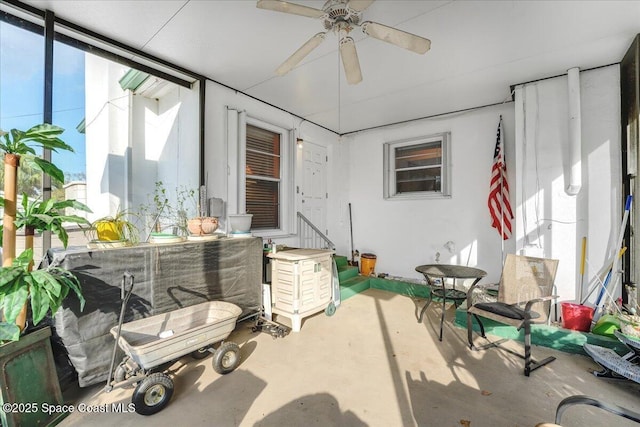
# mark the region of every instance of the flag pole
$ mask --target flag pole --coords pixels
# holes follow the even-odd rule
[[[513,216],[509,198],[509,191],[508,180],[506,174],[506,158],[504,152],[504,135],[502,114],[500,115],[496,135],[496,140],[491,171],[490,190],[488,200],[489,211],[491,218],[491,226],[497,230],[502,240],[500,245],[501,251],[502,263],[504,263],[505,253],[505,248],[504,241],[510,237],[512,228],[511,223]],[[507,209],[509,216],[505,218],[505,209]],[[504,228],[508,227],[508,232]]]
[[[499,122],[499,137],[501,145],[502,161],[503,165],[501,166],[502,170],[500,172],[500,192],[501,214],[501,259],[504,267],[505,256],[504,251],[504,211],[505,207],[504,202],[504,176],[503,172],[506,161],[505,151],[505,147],[503,135],[502,120],[502,115],[500,115]]]

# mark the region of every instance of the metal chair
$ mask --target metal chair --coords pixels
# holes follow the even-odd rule
[[[472,286],[467,293],[467,326],[469,349],[477,350],[473,343],[473,333],[472,316],[476,319],[480,328],[481,336],[486,339],[484,326],[480,317],[486,318],[524,330],[525,359],[524,375],[529,376],[532,371],[553,361],[555,357],[549,357],[539,362],[532,360],[531,355],[531,325],[535,323],[545,323],[548,319],[551,303],[557,296],[552,295],[554,287],[554,282],[558,264],[557,260],[507,254],[499,286],[497,302],[475,302],[474,292],[481,290],[476,285]]]
[[[624,418],[640,423],[640,414],[620,406],[608,403],[583,395],[576,395],[563,399],[559,404],[556,411],[555,424],[549,423],[540,423],[535,426],[538,427],[561,427],[561,420],[564,413],[569,407],[578,404],[583,404],[597,407]]]

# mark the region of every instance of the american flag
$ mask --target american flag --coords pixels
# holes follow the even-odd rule
[[[511,222],[513,215],[509,199],[509,190],[503,146],[503,138],[502,117],[500,117],[497,133],[497,139],[495,147],[491,174],[490,189],[488,200],[488,206],[492,221],[492,227],[497,229],[498,233],[502,235],[503,240],[507,240],[511,236],[512,227]]]

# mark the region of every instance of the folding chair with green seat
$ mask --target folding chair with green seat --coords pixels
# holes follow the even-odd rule
[[[497,302],[475,302],[474,293],[483,289],[476,284],[470,288],[467,294],[467,318],[468,340],[470,349],[475,350],[472,333],[473,329],[472,316],[476,319],[480,328],[481,336],[486,339],[484,326],[480,316],[489,319],[524,330],[525,359],[524,375],[529,376],[532,371],[553,361],[555,357],[549,357],[539,362],[535,362],[531,357],[531,324],[538,323],[547,323],[552,299],[558,298],[553,295],[555,277],[559,260],[532,257],[507,254],[499,286]]]

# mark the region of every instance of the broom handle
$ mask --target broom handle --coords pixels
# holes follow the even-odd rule
[[[352,266],[354,263],[354,256],[353,241],[353,237],[352,218],[351,203],[348,204],[349,212],[349,220],[350,232],[351,242],[350,240],[351,246],[351,260]]]
[[[615,258],[614,263],[612,267],[611,273],[613,277],[613,287],[611,290],[611,295],[615,294],[616,287],[618,282],[620,278],[618,273],[619,269],[618,265],[622,256],[626,250],[626,246],[623,250],[623,244],[624,236],[632,202],[633,196],[629,194],[626,199],[625,205],[625,209],[622,222],[620,229],[616,248],[620,251],[619,256]],[[596,304],[596,308],[597,308],[599,300]]]
[[[584,280],[585,263],[586,255],[586,247],[587,239],[585,235],[582,240],[581,265],[580,263],[580,276],[581,276],[580,280],[579,297],[579,301],[582,301],[583,286]]]

